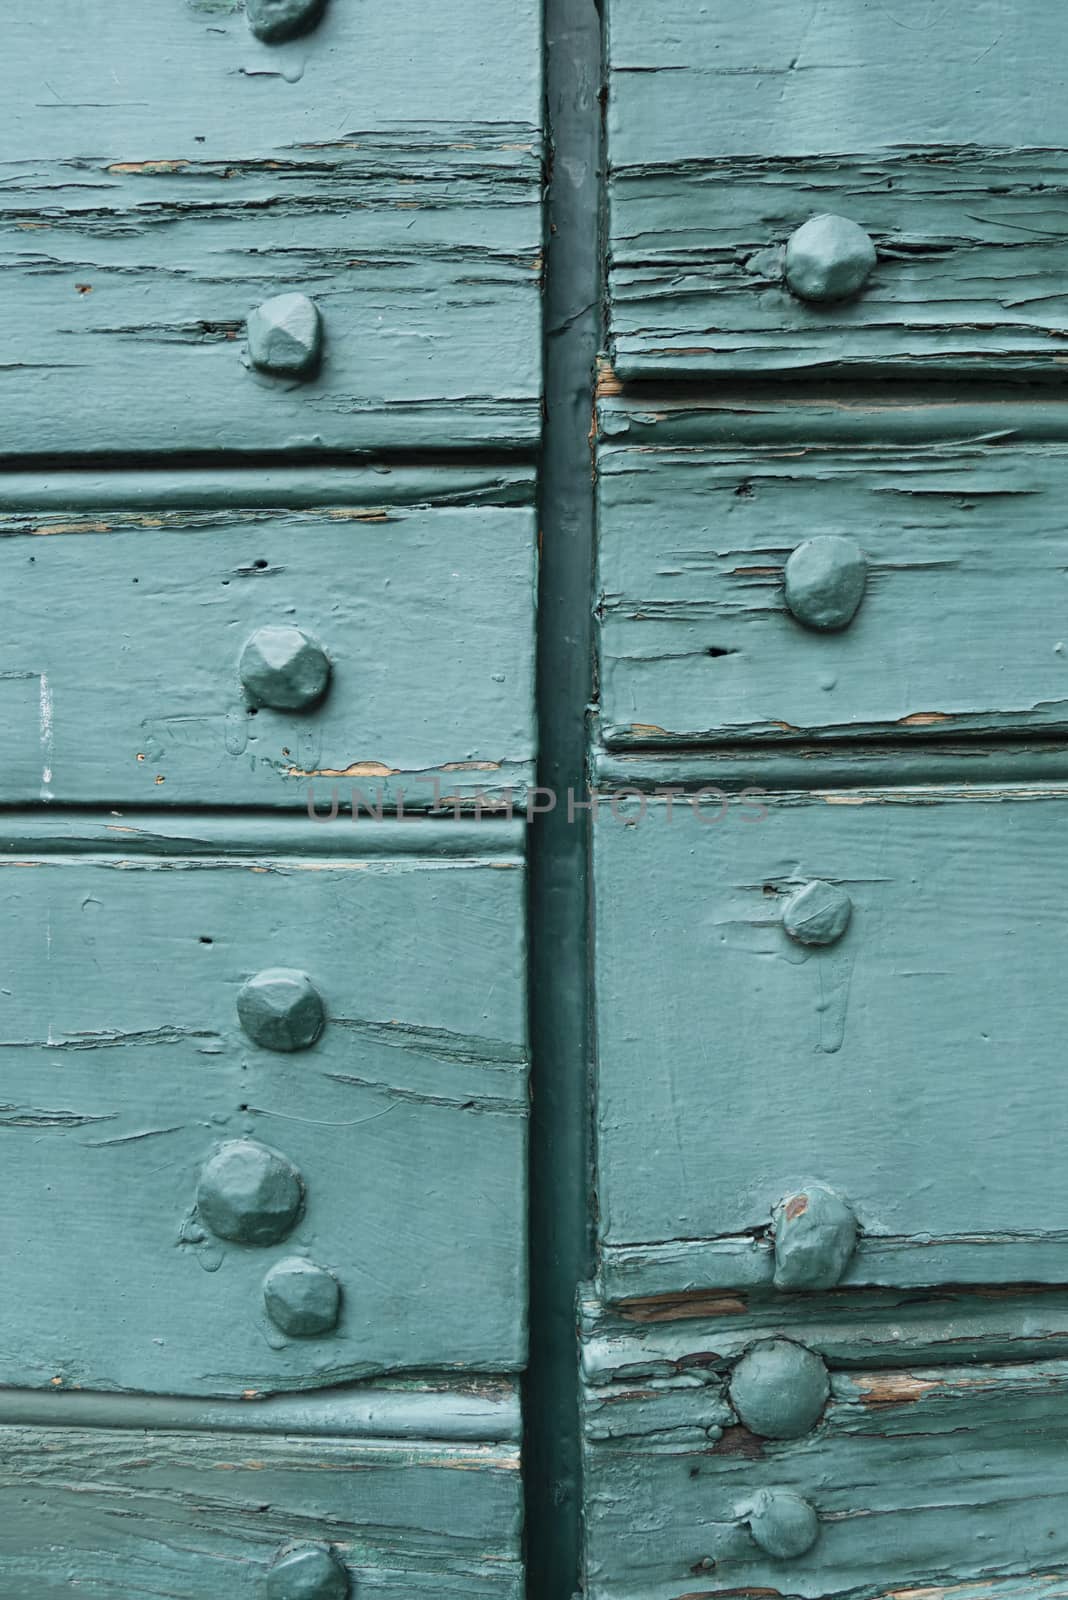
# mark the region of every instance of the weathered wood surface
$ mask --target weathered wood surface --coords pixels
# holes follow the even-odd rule
[[[1068,1026],[1068,1002],[1060,976],[1065,883],[1061,863],[1068,789],[1047,783],[1029,788],[912,789],[770,794],[741,801],[634,798],[603,806],[595,828],[598,1172],[603,1282],[607,1299],[630,1299],[712,1287],[769,1285],[773,1260],[766,1236],[773,1207],[800,1184],[822,1181],[848,1197],[863,1229],[845,1284],[911,1285],[950,1282],[1063,1282],[1068,1254],[1068,1182],[1057,1146],[1068,1104],[1060,1043]],[[795,944],[780,925],[789,892],[815,878],[841,885],[852,899],[853,919],[839,943],[823,949]]]
[[[500,1377],[449,1378],[421,1375],[414,1377],[376,1379],[323,1392],[310,1391],[228,1399],[135,1395],[65,1390],[0,1389],[0,1427],[158,1429],[178,1433],[217,1431],[228,1434],[244,1433],[473,1442],[518,1441],[522,1435],[518,1380]]]
[[[580,1299],[582,1369],[585,1382],[595,1387],[639,1377],[673,1378],[738,1360],[756,1340],[788,1338],[818,1352],[832,1366],[845,1368],[959,1365],[977,1360],[1017,1362],[1068,1358],[1068,1292],[1062,1287],[946,1287],[922,1291],[848,1289],[795,1297],[769,1291],[707,1291],[634,1300],[606,1307],[589,1287]]]
[[[0,574],[11,615],[0,649],[0,705],[9,734],[0,798],[7,803],[42,799],[86,803],[263,805],[329,809],[334,791],[345,808],[356,790],[370,806],[424,808],[438,801],[523,793],[534,771],[533,683],[536,534],[530,475],[498,467],[463,471],[375,470],[172,475],[80,474],[46,480],[19,473],[0,484]],[[237,673],[242,647],[257,627],[292,623],[320,641],[332,663],[331,681],[322,703],[297,713],[252,706]]]
[[[625,420],[599,452],[600,543],[599,588],[602,726],[608,744],[866,737],[906,739],[1068,728],[1068,642],[1065,635],[1068,444],[1027,437],[1020,408],[986,410],[985,426],[945,439],[931,424],[925,439],[906,421],[905,437],[895,438],[896,412],[875,410],[865,438],[834,438],[824,407],[815,407],[811,427],[804,403],[763,401],[772,438],[761,443],[751,418],[743,443],[729,443],[725,418],[710,410],[703,442],[691,413],[674,441],[670,414],[650,429],[640,408],[633,443]],[[784,567],[793,550],[816,534],[855,540],[867,560],[866,588],[855,617],[838,632],[820,632],[792,616],[784,595]]]
[[[1067,1480],[1061,1466],[1068,1441],[1068,1363],[831,1372],[831,1401],[814,1429],[800,1439],[780,1442],[759,1439],[738,1424],[721,1376],[695,1348],[692,1370],[673,1377],[639,1376],[587,1391],[587,1591],[593,1600],[707,1600],[738,1595],[845,1596],[1017,1600],[1068,1595]],[[820,1518],[819,1539],[804,1556],[774,1560],[757,1548],[745,1520],[754,1497],[761,1489],[791,1490],[812,1504]]]
[[[349,1570],[353,1593],[360,1596],[410,1595],[419,1600],[518,1600],[523,1590],[519,1545],[521,1508],[518,1446],[506,1444],[459,1444],[218,1433],[0,1426],[0,1597],[4,1600],[77,1595],[143,1600],[263,1600],[267,1570],[281,1548],[296,1541],[330,1544]]]
[[[6,953],[0,1012],[1,1122],[8,1192],[7,1275],[0,1381],[7,1385],[209,1395],[322,1387],[381,1369],[446,1367],[500,1372],[521,1366],[525,1349],[525,1132],[527,1111],[523,872],[510,829],[483,823],[464,857],[390,853],[390,823],[365,833],[342,820],[317,832],[344,832],[346,859],[276,854],[263,841],[257,855],[206,852],[211,820],[201,819],[193,853],[148,855],[136,830],[130,854],[62,854],[21,840],[9,820],[0,863],[0,942]],[[194,1209],[199,1171],[223,1141],[248,1136],[280,1152],[299,1168],[306,1190],[303,1215],[282,1243],[261,1248],[225,1243],[208,1231]],[[280,965],[307,972],[323,997],[327,1023],[312,1048],[285,1055],[254,1045],[238,1025],[236,993],[250,975]],[[286,1340],[265,1317],[262,1277],[279,1259],[302,1254],[334,1273],[342,1286],[341,1322],[330,1336]]]
[[[78,0],[50,0],[9,19],[0,116],[5,165],[0,184],[0,278],[9,307],[0,360],[0,455],[438,448],[486,444],[531,449],[539,430],[540,106],[539,8],[528,0],[460,1],[405,27],[385,0],[330,4],[317,29],[284,45],[256,41],[237,0],[186,0],[162,8],[119,0],[90,22]],[[259,301],[293,289],[315,298],[325,319],[325,359],[316,379],[296,384],[252,373],[244,361],[244,320]]]
[[[907,744],[886,739],[869,745],[788,743],[679,747],[669,750],[633,747],[608,749],[595,743],[590,756],[590,769],[600,800],[629,791],[653,793],[670,786],[693,796],[688,803],[701,806],[700,791],[707,786],[740,795],[744,790],[794,790],[811,785],[815,791],[901,785],[958,785],[1068,780],[1068,745],[1064,740],[1015,738],[984,743],[914,738]]]
[[[739,0],[704,8],[670,0],[652,16],[640,0],[612,0],[609,9],[609,96],[611,327],[614,362],[622,377],[842,370],[1028,373],[1057,378],[1064,363],[1068,313],[1059,261],[1064,249],[1068,127],[1058,63],[1068,42],[1064,12],[1040,0],[972,9],[912,0],[869,6],[821,6],[817,0],[774,0],[757,10]],[[802,305],[781,282],[781,249],[790,233],[814,214],[830,211],[865,226],[880,253],[875,273],[857,300],[826,306]]]

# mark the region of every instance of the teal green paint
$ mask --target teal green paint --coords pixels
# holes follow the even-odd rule
[[[824,408],[805,404],[767,398],[764,402],[770,437],[761,439],[757,419],[747,420],[742,441],[731,444],[732,419],[710,410],[703,443],[697,430],[705,415],[687,416],[677,443],[667,415],[650,431],[643,403],[632,443],[625,413],[621,438],[602,447],[599,458],[601,716],[609,744],[946,737],[1068,729],[1063,500],[1068,480],[1068,445],[1027,435],[1027,408],[992,406],[961,419],[961,432],[943,438],[949,417],[930,421],[926,440],[910,429],[899,439],[894,408],[834,424]]]
[[[400,1590],[418,1600],[519,1600],[522,1590],[519,1452],[515,1445],[214,1432],[178,1433],[156,1428],[149,1436],[135,1422],[128,1429],[0,1427],[0,1593],[12,1597],[35,1593],[193,1600],[264,1600],[266,1574],[284,1548],[309,1542],[329,1546],[350,1574],[354,1595],[382,1600]]]
[[[1059,378],[1058,340],[1068,316],[1062,275],[1064,163],[1068,126],[1057,65],[1068,39],[1064,17],[1058,8],[991,6],[965,17],[954,7],[831,7],[774,0],[757,14],[741,0],[702,9],[672,0],[652,20],[640,0],[609,0],[609,144],[611,354],[623,379],[761,373],[783,376],[848,370],[916,377],[935,371],[970,376],[1022,374]],[[797,300],[784,280],[784,248],[798,229],[825,212],[839,214],[870,234],[879,259],[855,298],[814,304]]]
[[[348,856],[228,854],[225,833],[215,853],[123,853],[120,831],[106,855],[37,849],[10,820],[0,867],[0,940],[5,952],[2,1131],[6,1173],[22,1219],[11,1245],[1,1380],[10,1385],[217,1396],[337,1385],[382,1369],[518,1370],[526,1356],[526,1035],[523,859],[505,854],[467,855],[383,854],[393,823],[376,830],[377,850],[361,854],[359,828],[337,821]],[[244,982],[281,957],[310,974],[323,998],[327,1019],[318,1042],[296,1054],[266,1050],[247,1039],[236,1006]],[[263,1274],[296,1254],[328,1270],[341,1286],[342,1310],[336,1333],[287,1341],[267,1320]],[[271,1171],[260,1190],[243,1181],[235,1201],[230,1171],[221,1207],[205,1205],[203,1168],[242,1139],[268,1149],[299,1175],[277,1198]],[[265,1233],[248,1207],[261,1198],[271,1224]],[[476,834],[491,841],[497,824],[485,822]]]
[[[548,275],[545,311],[546,417],[540,488],[541,561],[537,692],[540,730],[539,782],[565,799],[531,829],[531,1029],[534,1066],[530,1216],[532,1344],[525,1390],[528,1594],[531,1600],[566,1600],[579,1589],[583,1499],[574,1306],[578,1283],[591,1269],[589,1023],[587,980],[587,829],[567,817],[566,791],[583,791],[586,747],[585,709],[592,691],[592,630],[589,599],[592,586],[594,511],[589,439],[593,372],[599,330],[600,270],[598,237],[601,27],[595,0],[547,0],[545,15],[547,98],[553,157],[547,201]]]
[[[772,1275],[771,1215],[784,1197],[813,1180],[834,1188],[854,1209],[861,1233],[844,1285],[1063,1281],[1068,1231],[1068,1190],[1056,1152],[1068,1106],[1061,1053],[1068,1009],[1059,975],[1065,882],[1059,867],[1068,789],[1046,783],[1022,788],[844,790],[767,794],[761,805],[706,796],[700,814],[685,800],[627,800],[603,807],[595,828],[599,1198],[604,1292],[619,1299],[720,1287],[767,1286]],[[782,927],[782,907],[797,886],[817,877],[848,891],[852,918],[839,942],[825,948],[799,946]]]
[[[797,1439],[760,1440],[736,1425],[728,1405],[712,1411],[719,1388],[706,1347],[691,1339],[687,1351],[702,1374],[642,1370],[640,1354],[631,1349],[627,1380],[587,1390],[588,1594],[597,1600],[674,1600],[695,1577],[713,1592],[764,1590],[814,1599],[856,1593],[883,1596],[906,1589],[950,1586],[969,1594],[1032,1595],[1032,1574],[1043,1573],[1055,1595],[1068,1579],[1068,1548],[1063,1529],[1066,1487],[1057,1465],[1065,1449],[1067,1367],[1055,1361],[1022,1366],[916,1367],[906,1372],[872,1369],[831,1375],[829,1403],[821,1421]],[[819,1518],[819,1539],[806,1550],[788,1556],[761,1546],[752,1531],[753,1502],[773,1492],[795,1495],[810,1504]],[[601,1426],[611,1412],[611,1433]]]
[[[0,260],[17,317],[8,320],[0,382],[0,455],[8,457],[248,452],[438,451],[466,446],[535,452],[540,424],[539,302],[541,173],[539,11],[533,0],[461,0],[417,27],[402,25],[388,0],[332,5],[317,29],[284,45],[264,44],[251,35],[243,12],[205,12],[178,0],[156,18],[134,0],[118,0],[94,26],[90,49],[78,0],[57,0],[15,21],[8,35],[0,128],[9,169],[0,200]],[[261,304],[296,293],[312,299],[322,319],[323,359],[318,372],[310,353],[293,382],[253,370],[245,323]]]
[[[1068,745],[1063,741],[1022,739],[1010,736],[987,744],[911,738],[908,744],[887,740],[874,745],[838,744],[818,746],[810,743],[709,747],[609,750],[595,743],[590,754],[591,775],[598,792],[606,797],[623,788],[651,792],[666,785],[690,794],[708,785],[736,793],[748,789],[797,790],[811,784],[822,791],[863,787],[914,786],[924,784],[959,785],[1068,780]]]
[[[424,141],[445,174],[485,163],[506,168],[525,162],[533,180],[541,122],[540,12],[533,0],[462,0],[426,15],[417,27],[389,0],[338,0],[312,34],[282,46],[265,46],[250,35],[244,6],[212,0],[179,0],[151,12],[136,0],[113,0],[88,29],[81,0],[47,0],[47,6],[11,15],[0,85],[6,160],[162,161],[170,158],[231,162],[258,151],[289,151],[299,162],[331,164],[335,143],[354,138],[365,152],[385,146],[403,165]],[[524,124],[533,150],[502,149],[514,124]],[[454,149],[450,135],[456,126],[466,126],[466,144]]]
[[[373,1380],[341,1389],[217,1400],[51,1390],[44,1391],[0,1389],[0,1425],[48,1429],[58,1428],[157,1429],[166,1432],[274,1433],[289,1436],[346,1436],[354,1438],[426,1441],[437,1440],[475,1443],[519,1440],[520,1414],[517,1381],[501,1376],[455,1378],[422,1376]]]
[[[919,1366],[978,1364],[987,1361],[1021,1363],[1068,1358],[1068,1290],[1061,1286],[1002,1289],[988,1286],[893,1290],[867,1289],[789,1296],[772,1291],[769,1283],[764,1289],[679,1293],[607,1307],[590,1284],[580,1303],[582,1369],[587,1388],[587,1433],[623,1437],[633,1431],[612,1403],[613,1386],[630,1383],[635,1389],[627,1409],[633,1416],[643,1398],[658,1411],[670,1406],[680,1421],[694,1427],[729,1422],[716,1388],[677,1387],[674,1402],[661,1393],[642,1397],[640,1388],[646,1378],[668,1379],[712,1367],[721,1371],[737,1362],[752,1345],[767,1339],[791,1339],[818,1353],[832,1370],[879,1368],[907,1371]],[[590,1412],[601,1390],[605,1398]]]
[[[335,789],[343,809],[362,794],[367,807],[423,809],[458,797],[467,805],[512,788],[520,802],[533,773],[535,519],[532,506],[463,504],[464,478],[439,485],[444,504],[395,504],[393,474],[343,475],[321,508],[239,503],[244,480],[220,483],[224,502],[209,510],[192,480],[194,505],[185,508],[173,484],[162,505],[141,504],[128,477],[95,502],[92,479],[81,478],[69,493],[69,510],[52,505],[38,510],[30,482],[22,508],[0,511],[0,573],[13,616],[0,647],[0,711],[18,736],[0,782],[2,801],[307,807],[310,791],[326,813]],[[290,666],[249,666],[248,641],[295,627],[316,641],[310,666],[329,660],[329,682],[320,700],[304,710],[271,709],[251,702],[295,700],[306,684],[297,650]],[[428,474],[401,475],[397,493],[435,496]],[[274,487],[279,500],[287,493],[285,475]]]

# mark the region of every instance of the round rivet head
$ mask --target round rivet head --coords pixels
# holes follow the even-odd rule
[[[782,911],[782,925],[788,935],[798,943],[811,946],[828,946],[836,942],[845,932],[851,919],[852,903],[848,894],[838,886],[819,880],[815,880],[803,886],[790,895]]]
[[[280,1552],[268,1571],[266,1587],[267,1600],[346,1600],[350,1593],[349,1574],[338,1556],[326,1545],[305,1544],[293,1546]]]
[[[855,1250],[857,1235],[857,1221],[852,1206],[836,1192],[821,1185],[811,1184],[785,1198],[772,1214],[775,1258],[774,1285],[779,1290],[818,1290],[831,1288],[839,1282]]]
[[[267,374],[292,378],[309,378],[317,371],[322,356],[322,318],[317,306],[305,294],[289,293],[269,299],[249,314],[246,326],[249,356],[254,367]]]
[[[264,1299],[267,1313],[276,1326],[288,1336],[301,1338],[319,1336],[332,1330],[337,1324],[340,1305],[340,1287],[331,1273],[302,1258],[295,1257],[280,1262],[271,1268],[264,1280]]]
[[[241,681],[250,698],[258,705],[281,710],[306,709],[316,704],[325,693],[331,674],[330,661],[321,645],[299,628],[284,625],[261,627],[247,640],[240,657],[239,670]]]
[[[294,969],[272,968],[259,972],[244,984],[237,997],[237,1010],[242,1029],[252,1041],[264,1048],[279,1052],[296,1052],[310,1047],[321,1034],[325,1018],[322,997],[307,975]]]
[[[819,1537],[820,1529],[817,1513],[807,1501],[790,1490],[767,1489],[757,1492],[747,1517],[752,1539],[764,1553],[776,1560],[800,1557],[813,1547]]]
[[[784,573],[784,595],[787,607],[798,622],[811,629],[825,632],[840,631],[851,623],[860,605],[866,587],[867,567],[866,557],[853,539],[827,534],[805,541],[794,550],[786,562]]]
[[[869,278],[877,259],[874,244],[865,230],[852,220],[832,214],[821,214],[811,218],[794,232],[788,240],[785,253],[785,276],[788,287],[798,298],[817,303],[840,301],[856,294]]]
[[[202,1220],[215,1235],[242,1244],[262,1246],[276,1243],[290,1232],[300,1214],[303,1203],[303,1185],[299,1171],[286,1157],[254,1141],[242,1139],[224,1143],[201,1171],[197,1192],[197,1209]]]
[[[325,11],[326,0],[246,0],[246,9],[249,26],[256,37],[268,43],[282,42],[308,31],[317,25]]]
[[[820,1356],[805,1347],[784,1339],[772,1339],[756,1344],[747,1351],[732,1373],[729,1388],[731,1402],[743,1424],[753,1433],[763,1437],[785,1439],[798,1437],[808,1432],[821,1415],[829,1394],[828,1374]]]

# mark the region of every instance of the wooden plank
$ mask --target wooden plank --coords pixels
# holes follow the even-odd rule
[[[0,567],[12,617],[0,649],[0,707],[9,708],[14,737],[0,782],[0,799],[119,804],[258,805],[329,810],[331,804],[418,809],[456,798],[471,806],[480,793],[499,804],[508,789],[522,796],[534,770],[533,694],[536,532],[529,479],[503,471],[464,474],[320,472],[320,506],[284,509],[290,485],[284,472],[246,497],[248,474],[191,484],[184,504],[185,477],[162,488],[158,505],[125,474],[113,487],[86,473],[66,487],[61,510],[54,482],[38,507],[32,478],[22,473],[0,512]],[[294,623],[321,643],[332,663],[331,683],[321,704],[297,713],[253,706],[242,686],[237,666],[244,643],[260,626]],[[299,473],[293,486],[301,506],[308,485]]]
[[[1056,1152],[1056,1130],[1068,1108],[1059,1042],[1068,1023],[1058,965],[1065,887],[1059,845],[1068,790],[1053,784],[1021,788],[861,790],[767,794],[759,810],[733,803],[697,814],[685,801],[639,797],[602,807],[595,827],[598,1056],[599,1211],[607,1294],[627,1298],[769,1281],[768,1230],[775,1205],[800,1184],[822,1181],[846,1196],[860,1217],[862,1240],[842,1279],[846,1285],[1063,1280],[1068,1234],[1068,1190]],[[780,924],[787,895],[814,878],[842,885],[852,901],[852,921],[839,942],[822,949],[793,942]]]
[[[672,0],[651,19],[638,0],[612,0],[609,12],[610,294],[613,360],[623,379],[750,372],[833,371],[1037,374],[1056,380],[1063,365],[1068,312],[1057,262],[1063,250],[1068,121],[1055,65],[1066,45],[1063,11],[1040,0],[1013,7],[986,6],[962,19],[955,8],[914,0],[874,7],[828,7],[775,0],[758,12],[738,0],[703,9]],[[874,274],[857,299],[819,306],[798,301],[782,283],[782,248],[792,231],[821,211],[847,216],[868,230],[880,256]]]
[[[643,1378],[672,1378],[691,1371],[725,1370],[759,1339],[784,1338],[801,1342],[837,1368],[903,1368],[941,1364],[960,1365],[974,1361],[1068,1360],[1068,1292],[1062,1287],[982,1286],[971,1288],[952,1286],[923,1292],[856,1289],[807,1294],[799,1298],[760,1289],[679,1293],[631,1300],[609,1307],[589,1289],[580,1299],[582,1369],[585,1382],[594,1388]]]
[[[425,15],[419,27],[399,26],[396,9],[385,0],[330,0],[316,28],[286,43],[262,44],[250,31],[243,0],[187,0],[179,5],[147,8],[137,0],[114,0],[89,22],[80,0],[46,0],[10,14],[0,75],[0,114],[6,160],[17,162],[90,158],[142,160],[229,159],[287,148],[317,150],[347,129],[372,142],[393,128],[412,127],[416,145],[420,129],[438,128],[442,163],[471,164],[481,125],[487,143],[492,126],[523,122],[536,134],[541,118],[540,16],[532,0],[461,0]],[[450,149],[450,135],[468,123],[468,148]],[[488,164],[509,162],[508,151],[486,155]]]
[[[738,1424],[726,1390],[707,1372],[629,1382],[587,1393],[587,1591],[594,1600],[683,1600],[684,1596],[770,1595],[895,1597],[1017,1600],[1068,1593],[1068,1541],[1063,1530],[1068,1484],[1058,1466],[1068,1440],[1068,1363],[831,1373],[829,1405],[812,1431],[788,1442],[760,1439]],[[775,1559],[760,1550],[747,1527],[753,1500],[764,1489],[793,1491],[816,1509],[820,1523],[817,1543],[805,1555]]]
[[[809,434],[805,405],[786,401],[770,421],[772,442],[728,443],[715,419],[703,444],[688,426],[684,443],[651,448],[644,438],[603,444],[599,454],[600,537],[599,588],[602,729],[608,745],[761,740],[924,739],[1068,729],[1068,643],[1064,635],[1066,575],[1063,505],[1068,483],[1068,445],[1018,436],[1017,420],[990,406],[983,431],[947,441],[894,437],[894,412],[871,418],[867,439],[836,442],[819,414]],[[829,633],[805,626],[789,612],[783,570],[792,552],[814,534],[850,538],[866,557],[866,588],[849,626]]]
[[[526,1027],[522,858],[502,853],[447,857],[361,852],[353,829],[347,859],[259,854],[58,854],[22,844],[10,822],[0,863],[0,941],[7,952],[0,1022],[1,1126],[9,1188],[9,1293],[0,1381],[7,1385],[221,1396],[324,1387],[388,1368],[513,1371],[525,1355]],[[195,1213],[198,1175],[222,1143],[242,1137],[279,1151],[299,1169],[305,1188],[304,1212],[287,1239],[267,1248],[225,1243]],[[255,1045],[240,1028],[235,998],[250,975],[281,965],[307,972],[323,998],[326,1025],[312,1048],[287,1055]],[[335,1274],[343,1295],[339,1327],[324,1337],[286,1339],[266,1317],[262,1283],[268,1268],[296,1253]]]
[[[757,12],[743,0],[723,0],[714,7],[694,7],[685,0],[660,0],[654,17],[641,0],[608,0],[609,136],[614,164],[683,162],[711,153],[809,155],[903,145],[1068,146],[1068,117],[1057,54],[1068,36],[1068,18],[1047,0],[985,5],[965,14],[937,0],[891,0],[873,7],[822,6],[818,0],[770,0]]]
[[[78,1392],[69,1390],[0,1390],[0,1425],[52,1429],[157,1429],[177,1433],[202,1432],[335,1436],[467,1442],[519,1441],[521,1434],[521,1418],[517,1380],[497,1377],[457,1379],[422,1376],[413,1378],[372,1380],[325,1394],[302,1392],[236,1400]]]
[[[51,0],[13,20],[7,36],[0,117],[6,164],[0,189],[0,269],[9,306],[0,367],[0,456],[338,451],[490,445],[530,451],[539,431],[540,109],[540,9],[529,0],[461,0],[416,29],[400,29],[387,0],[331,4],[315,31],[282,46],[257,42],[236,0],[197,0],[157,15],[134,0],[118,0],[93,26],[92,51],[86,48],[84,11],[76,0]],[[303,384],[248,370],[244,320],[263,299],[296,289],[315,299],[325,320],[325,356],[319,375]]]
[[[768,790],[794,790],[809,786],[823,794],[834,789],[893,786],[966,786],[1002,783],[1068,780],[1068,747],[1063,739],[1008,738],[986,743],[913,738],[910,744],[887,740],[861,747],[847,742],[729,746],[680,747],[667,750],[633,747],[610,749],[595,743],[590,756],[591,775],[600,800],[611,805],[613,795],[670,789],[703,815],[716,811],[716,794],[750,794],[750,799]]]
[[[353,1592],[363,1596],[411,1595],[420,1600],[518,1600],[521,1593],[519,1450],[508,1444],[456,1444],[215,1433],[127,1430],[4,1426],[0,1430],[0,1595],[81,1593],[141,1600],[261,1600],[267,1571],[280,1549],[297,1542],[329,1544],[348,1569]]]

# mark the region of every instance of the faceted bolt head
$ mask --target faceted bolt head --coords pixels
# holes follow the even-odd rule
[[[282,1332],[291,1337],[312,1337],[330,1332],[337,1324],[340,1305],[340,1289],[336,1279],[326,1270],[302,1258],[295,1257],[276,1263],[265,1276],[263,1288],[266,1310],[272,1321]]]
[[[264,1048],[280,1052],[292,1052],[306,1049],[317,1040],[323,1028],[325,1017],[322,997],[307,975],[294,969],[274,968],[261,971],[244,984],[237,997],[237,1010],[242,1029],[252,1041]]]
[[[784,1339],[772,1339],[755,1344],[745,1354],[732,1373],[729,1388],[731,1402],[743,1424],[753,1433],[763,1437],[783,1439],[800,1437],[811,1429],[821,1414],[829,1396],[829,1380],[825,1366],[819,1355],[803,1346]]]
[[[290,293],[269,299],[249,314],[246,325],[249,355],[253,365],[259,370],[272,375],[294,378],[309,378],[317,369],[322,355],[322,318],[317,306],[304,294]]]
[[[819,1536],[820,1528],[817,1514],[812,1506],[800,1496],[788,1490],[764,1489],[755,1495],[747,1517],[753,1540],[763,1552],[774,1559],[787,1559],[800,1557],[813,1547]]]
[[[260,1246],[274,1244],[287,1235],[299,1217],[303,1203],[303,1185],[299,1171],[286,1157],[252,1140],[243,1139],[224,1143],[202,1169],[197,1190],[197,1209],[202,1220],[216,1236],[242,1244]]]
[[[267,1600],[346,1600],[350,1593],[349,1575],[345,1567],[333,1550],[324,1545],[304,1544],[293,1546],[279,1553],[268,1572],[266,1588]]]
[[[856,294],[866,282],[876,263],[876,248],[866,231],[852,220],[832,214],[822,214],[811,218],[791,235],[785,251],[785,274],[787,285],[796,296],[807,301],[822,303],[843,300]]]
[[[787,560],[784,573],[786,603],[793,616],[806,627],[821,631],[837,631],[849,625],[859,608],[866,587],[867,565],[864,554],[851,538],[827,535],[807,540],[797,547]]]
[[[255,36],[267,43],[278,43],[302,34],[317,25],[325,9],[326,0],[246,0],[247,21]]]
[[[838,886],[819,880],[814,880],[794,892],[783,907],[782,924],[785,931],[795,941],[808,946],[828,946],[836,942],[845,932],[851,919],[852,903],[848,894]]]
[[[321,645],[299,628],[282,625],[261,627],[247,641],[240,656],[239,671],[241,681],[250,698],[258,705],[281,710],[305,709],[318,702],[326,691],[331,671],[330,661]]]
[[[811,1184],[785,1198],[774,1211],[773,1218],[775,1261],[774,1286],[780,1290],[818,1290],[831,1288],[839,1282],[856,1248],[857,1220],[853,1209],[843,1197],[823,1185]]]

